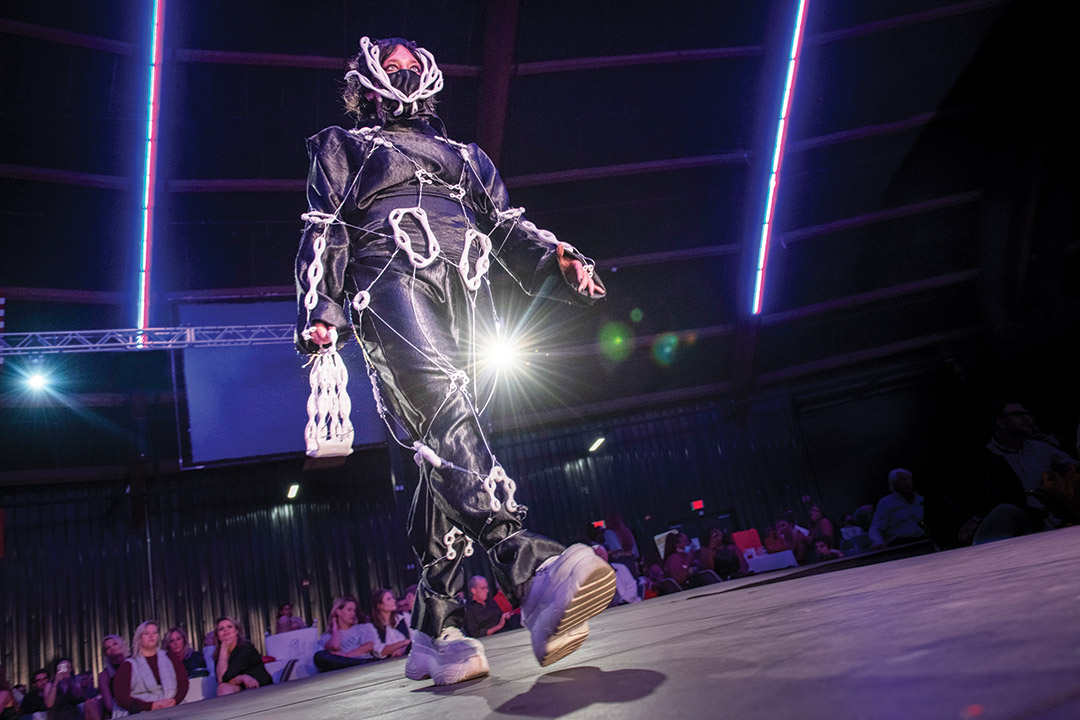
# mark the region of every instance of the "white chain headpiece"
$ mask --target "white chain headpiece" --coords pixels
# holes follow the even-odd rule
[[[371,78],[356,70],[349,71],[345,76],[346,81],[354,77],[366,88],[386,99],[399,101],[399,108],[395,115],[401,115],[406,105],[431,97],[443,89],[443,76],[435,61],[434,57],[429,51],[418,47],[412,52],[421,66],[420,81],[417,90],[407,95],[392,85],[388,74],[382,66],[379,47],[366,36],[360,39],[361,54],[364,58]]]

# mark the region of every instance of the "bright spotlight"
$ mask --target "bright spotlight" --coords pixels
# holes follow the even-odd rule
[[[288,499],[295,499],[298,493],[300,487],[299,484],[291,484],[288,489],[287,496]]]
[[[496,338],[485,350],[485,361],[488,366],[500,371],[507,371],[512,369],[519,363],[520,351],[516,344],[507,337]]]
[[[48,380],[46,376],[41,373],[34,373],[27,378],[27,385],[33,390],[40,391],[46,388],[48,384]]]
[[[591,453],[596,451],[605,441],[605,437],[601,436],[594,441],[587,451]]]

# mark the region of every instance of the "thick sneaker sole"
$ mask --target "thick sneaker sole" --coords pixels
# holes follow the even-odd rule
[[[545,657],[540,661],[541,666],[545,667],[552,664],[575,651],[584,643],[589,634],[589,627],[587,621],[560,634],[555,635],[548,639]]]
[[[436,685],[448,685],[490,674],[489,666],[481,645],[477,653],[473,642],[461,641],[454,643],[457,647],[448,652],[440,653],[428,647],[415,646],[406,663],[405,674],[408,679],[419,680],[431,678]]]
[[[488,675],[490,671],[486,658],[482,656],[474,656],[466,662],[436,673],[431,677],[435,685],[449,685]]]
[[[580,584],[567,604],[554,629],[546,639],[542,648],[534,647],[534,653],[541,666],[549,665],[577,650],[589,635],[587,625],[582,632],[573,632],[578,628],[608,607],[616,589],[616,576],[614,570],[607,563],[600,560],[590,548],[579,549],[571,547],[572,555],[566,558],[563,565],[555,570],[556,577],[550,578],[554,585],[546,588],[548,597],[560,595],[558,588],[578,580],[579,566],[585,564],[593,567],[584,578],[580,578]],[[537,620],[540,625],[555,621],[542,609]],[[548,614],[554,609],[546,608]]]

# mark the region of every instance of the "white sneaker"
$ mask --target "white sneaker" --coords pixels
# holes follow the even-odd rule
[[[608,563],[597,556],[591,548],[582,544],[574,544],[558,556],[542,565],[530,581],[521,604],[523,624],[530,630],[534,654],[541,666],[547,666],[578,649],[588,636],[589,630],[587,620],[603,611],[609,605],[616,588],[615,572]]]
[[[405,672],[407,679],[422,680],[430,677],[436,685],[448,685],[487,675],[490,670],[482,644],[476,639],[465,637],[457,627],[449,627],[444,630],[438,639],[433,639],[425,633],[414,630],[412,636],[412,647],[406,663]]]

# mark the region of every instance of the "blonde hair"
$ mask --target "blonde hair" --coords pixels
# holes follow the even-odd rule
[[[228,621],[233,624],[237,635],[236,646],[246,643],[247,639],[244,635],[241,625],[231,616],[220,616],[214,623],[214,643],[215,651],[214,656],[217,657],[220,651],[221,645],[220,638],[217,629],[219,624],[224,621]]]
[[[112,663],[109,659],[109,653],[105,652],[105,641],[111,638],[120,643],[120,648],[123,652],[123,657],[131,657],[132,653],[132,649],[127,646],[127,641],[118,635],[106,635],[102,640],[102,657],[105,662],[105,668],[110,678],[117,672],[112,667]]]
[[[331,620],[336,617],[341,609],[348,603],[353,603],[357,609],[357,620],[359,623],[359,605],[356,599],[350,596],[344,596],[336,599],[335,600],[332,606],[329,617]]]
[[[133,648],[135,652],[141,652],[141,639],[147,628],[151,625],[160,628],[160,626],[158,622],[154,620],[146,620],[138,625],[133,635],[133,636],[131,645],[127,654],[131,654],[131,648]],[[159,644],[161,639],[159,634]]]

